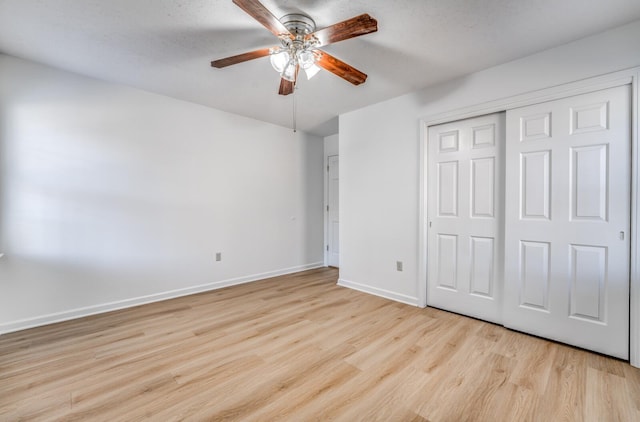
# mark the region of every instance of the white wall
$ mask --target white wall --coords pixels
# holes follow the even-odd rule
[[[324,156],[326,157],[334,155],[338,155],[339,151],[339,137],[338,133],[333,135],[327,136],[324,139]]]
[[[0,222],[1,250],[6,255],[0,259],[0,333],[56,320],[322,265],[323,257],[323,139],[281,127],[165,97],[56,70],[0,54]],[[222,262],[215,262],[214,254],[222,251]]]
[[[457,109],[640,65],[640,21],[622,27],[476,73],[469,76],[355,111],[340,116],[340,220],[341,224],[340,241],[341,261],[340,284],[414,304],[418,304],[419,290],[425,287],[425,281],[418,279],[419,193],[419,122],[421,118]],[[404,262],[404,272],[395,271],[397,260]]]

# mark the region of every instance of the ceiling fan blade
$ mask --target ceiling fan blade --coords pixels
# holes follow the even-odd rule
[[[264,5],[257,0],[233,0],[234,3],[259,22],[275,35],[278,36],[284,35],[291,36],[290,32]]]
[[[283,78],[281,78],[279,93],[281,95],[288,95],[292,93],[293,93],[294,87],[294,83]]]
[[[270,47],[261,49],[245,53],[216,60],[211,62],[211,67],[221,68],[251,60],[267,56],[270,54]]]
[[[287,95],[292,94],[295,88],[295,82],[289,81],[283,78],[281,78],[279,93],[281,95]],[[296,65],[295,79],[297,82],[297,79],[300,67]]]
[[[326,45],[377,31],[377,21],[368,14],[363,14],[335,24],[326,28],[324,28],[306,36],[307,39],[315,37],[320,41],[320,46]]]
[[[317,58],[316,65],[338,76],[355,85],[358,85],[365,82],[367,78],[367,75],[338,59],[323,51],[317,50],[316,55]]]

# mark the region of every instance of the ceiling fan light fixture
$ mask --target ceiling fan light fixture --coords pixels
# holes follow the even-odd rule
[[[281,73],[284,71],[290,60],[289,53],[285,50],[272,50],[270,57],[270,61],[272,66],[276,72]]]
[[[313,64],[307,68],[304,68],[308,81],[309,80],[315,76],[320,70],[320,69],[321,68],[314,64]]]
[[[295,58],[291,58],[284,69],[281,74],[281,77],[286,80],[291,82],[295,82],[296,76],[296,68],[297,64]]]
[[[302,50],[297,52],[297,55],[298,61],[301,67],[306,70],[310,68],[315,65],[315,57],[312,51],[308,50]]]

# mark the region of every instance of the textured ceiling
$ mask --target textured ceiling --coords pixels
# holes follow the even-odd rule
[[[221,69],[210,68],[211,60],[277,44],[274,36],[229,0],[0,0],[0,52],[86,75],[131,86],[289,127],[292,123],[292,96],[278,96],[279,75],[271,69],[268,57]],[[303,12],[314,18],[318,29],[363,13],[368,13],[378,20],[379,32],[324,47],[326,51],[368,74],[366,84],[354,86],[324,70],[309,82],[303,75],[296,94],[298,107],[298,128],[321,135],[336,133],[339,114],[581,38],[640,18],[640,0],[349,0],[263,0],[263,4],[278,17],[293,12]]]

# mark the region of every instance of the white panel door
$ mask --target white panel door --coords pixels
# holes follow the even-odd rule
[[[339,192],[339,160],[338,156],[330,156],[328,159],[328,242],[328,265],[336,267],[339,267]]]
[[[429,127],[428,138],[428,261],[427,304],[436,307],[494,322],[501,322],[503,234],[503,183],[502,179],[504,138],[504,113],[500,113]]]
[[[505,238],[505,271],[504,326],[626,359],[628,355],[630,226],[630,88],[625,86],[507,111]]]

